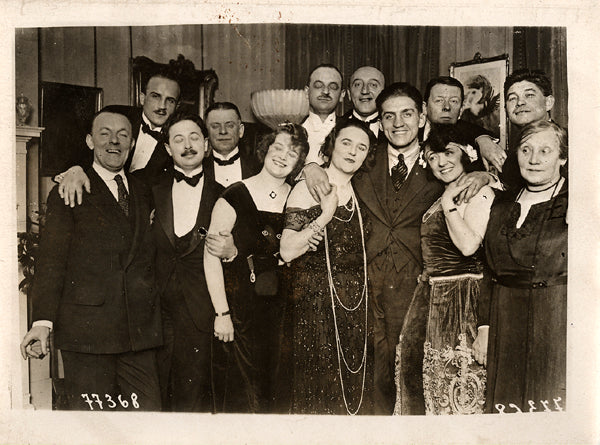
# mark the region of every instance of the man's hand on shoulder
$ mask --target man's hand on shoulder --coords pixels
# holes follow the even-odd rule
[[[457,181],[457,186],[465,186],[464,190],[462,190],[454,200],[457,205],[458,205],[464,202],[466,203],[478,193],[482,187],[493,182],[494,178],[492,174],[482,171],[475,171],[466,174]]]
[[[90,182],[88,177],[80,166],[73,166],[56,178],[59,183],[58,188],[58,192],[61,198],[63,198],[65,204],[73,208],[76,203],[81,206],[83,198],[83,192],[84,188],[89,194],[91,190]]]
[[[489,136],[485,135],[477,137],[476,142],[479,147],[482,158],[489,164],[491,164],[497,171],[502,172],[502,167],[507,157],[505,150]]]
[[[320,196],[327,196],[331,190],[331,186],[327,174],[324,169],[315,163],[310,163],[305,165],[302,173],[306,181],[306,185],[309,192],[315,201],[320,203]]]

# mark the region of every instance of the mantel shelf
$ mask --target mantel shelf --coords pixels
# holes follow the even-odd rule
[[[20,126],[16,126],[16,134],[17,140],[20,140],[26,142],[33,138],[39,138],[42,132],[46,128],[42,127]]]

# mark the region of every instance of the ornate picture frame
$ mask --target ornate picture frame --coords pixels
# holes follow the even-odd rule
[[[463,85],[465,94],[460,118],[479,125],[492,132],[494,136],[500,140],[500,144],[506,151],[508,142],[508,124],[504,100],[503,90],[504,82],[509,72],[509,58],[508,54],[487,58],[482,58],[478,51],[472,60],[452,63],[449,68],[449,74],[460,81]]]

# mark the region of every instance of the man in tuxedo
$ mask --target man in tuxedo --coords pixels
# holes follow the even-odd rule
[[[163,128],[166,150],[172,157],[174,164],[174,174],[166,177],[152,189],[155,207],[155,214],[152,229],[157,246],[156,267],[163,319],[165,346],[158,351],[159,373],[164,407],[173,411],[184,412],[210,412],[212,408],[210,366],[211,344],[214,320],[214,311],[206,285],[203,264],[203,257],[206,231],[209,225],[213,206],[223,189],[221,185],[210,179],[203,168],[203,161],[208,150],[206,125],[198,115],[176,112]]]
[[[431,125],[446,124],[455,124],[460,132],[471,141],[470,143],[479,153],[478,167],[484,167],[482,158],[499,171],[502,171],[502,166],[506,157],[504,149],[497,144],[491,136],[490,132],[479,126],[459,118],[464,98],[464,89],[459,80],[448,76],[440,76],[429,81],[426,87],[424,97],[424,105],[427,121],[420,140],[425,140],[429,133]]]
[[[353,109],[347,112],[343,117],[345,119],[357,119],[367,123],[372,132],[382,141],[385,139],[383,132],[379,133],[379,116],[376,105],[376,99],[385,86],[385,78],[382,72],[376,68],[371,66],[364,66],[357,69],[351,76],[348,88],[348,93],[350,100],[353,105]]]
[[[205,176],[225,187],[248,177],[253,176],[259,172],[261,167],[255,156],[253,148],[245,147],[239,142],[244,134],[244,127],[239,110],[235,104],[228,102],[216,102],[209,107],[206,112],[206,124],[208,131],[208,138],[213,155],[205,159]]]
[[[141,109],[117,105],[109,106],[105,109],[126,115],[132,124],[132,134],[135,144],[124,166],[125,170],[129,172],[137,171],[136,175],[145,182],[150,185],[156,184],[165,173],[172,169],[172,161],[165,149],[161,134],[161,128],[176,109],[180,94],[180,87],[176,79],[170,72],[165,70],[150,77],[143,91],[140,95]],[[80,205],[83,196],[82,192],[84,188],[90,193],[90,183],[81,166],[73,166],[64,173],[58,176],[60,196],[64,198],[65,203],[74,206],[76,200]]]
[[[326,137],[334,127],[336,123],[336,117],[335,110],[338,104],[342,102],[345,92],[343,88],[343,77],[339,69],[331,64],[320,64],[310,72],[307,85],[305,87],[308,96],[309,104],[309,114],[302,125],[306,130],[308,135],[308,140],[310,149],[305,161],[306,164],[314,162],[320,165],[324,162],[319,152]]]
[[[73,209],[64,205],[55,186],[48,198],[46,224],[41,238],[36,273],[32,289],[32,326],[20,345],[23,357],[40,358],[49,352],[48,340],[51,329],[54,333],[54,344],[62,353],[68,409],[88,410],[119,409],[159,410],[161,406],[156,363],[156,348],[162,344],[160,317],[155,281],[154,260],[155,248],[150,230],[150,208],[148,191],[143,183],[123,170],[133,143],[131,124],[123,114],[101,111],[94,118],[86,143],[93,152],[93,165],[86,172],[92,188],[83,203]]]
[[[522,69],[514,72],[506,78],[504,85],[505,108],[509,119],[516,131],[511,131],[508,154],[502,173],[502,179],[509,188],[521,188],[524,184],[519,168],[516,154],[517,142],[520,138],[521,129],[530,123],[542,120],[551,120],[550,113],[554,105],[555,99],[553,95],[552,84],[549,78],[543,71],[537,70]]]

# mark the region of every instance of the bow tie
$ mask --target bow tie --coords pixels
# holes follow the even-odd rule
[[[214,161],[220,166],[224,166],[231,165],[237,160],[241,157],[239,152],[227,160],[223,160],[214,156],[213,157]]]
[[[364,120],[360,119],[356,116],[353,114],[351,115],[352,119],[354,119],[359,120],[363,122],[367,125],[370,125],[379,121],[379,117],[378,115],[373,118],[369,120]]]
[[[191,186],[194,187],[198,184],[203,175],[203,171],[191,177],[186,176],[184,173],[178,170],[174,170],[174,177],[177,182],[184,181]]]
[[[149,125],[143,120],[142,121],[142,131],[147,134],[154,138],[157,141],[162,141],[162,136],[161,132],[150,129]]]

